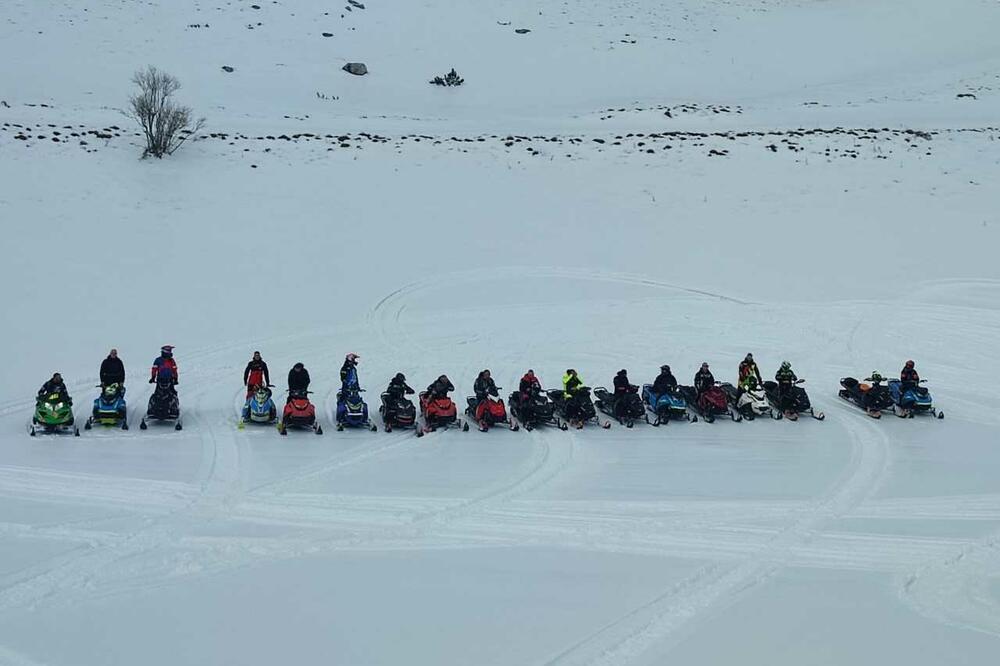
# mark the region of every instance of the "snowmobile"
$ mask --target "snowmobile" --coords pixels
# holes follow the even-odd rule
[[[126,402],[124,398],[125,392],[125,387],[118,383],[112,383],[102,387],[98,385],[102,390],[98,397],[94,400],[92,414],[84,424],[84,429],[89,430],[95,425],[114,427],[119,427],[123,430],[128,430]]]
[[[404,397],[393,398],[388,392],[382,392],[381,397],[381,405],[379,409],[386,431],[391,433],[394,428],[415,428],[417,437],[421,437],[425,434],[416,421],[416,409],[413,403]]]
[[[173,381],[170,377],[162,377],[157,379],[155,389],[149,400],[146,416],[140,422],[140,430],[146,430],[148,426],[147,420],[158,421],[175,421],[174,429],[178,431],[182,429],[182,422],[180,416],[179,399]]]
[[[593,422],[606,429],[611,427],[610,421],[601,422],[591,398],[591,391],[590,387],[580,386],[570,400],[566,398],[563,391],[557,389],[546,391],[547,395],[554,405],[559,416],[567,425],[574,424],[577,429],[582,429],[585,423]]]
[[[249,423],[267,425],[275,423],[277,419],[277,411],[270,386],[258,385],[253,387],[251,395],[247,400],[242,410],[241,418],[241,424]]]
[[[944,411],[939,411],[934,407],[932,398],[927,388],[919,385],[902,390],[902,381],[893,379],[888,382],[888,388],[893,404],[893,410],[896,415],[902,418],[911,418],[916,414],[923,414],[928,413],[939,419],[944,419]],[[920,380],[921,384],[927,380]]]
[[[680,385],[677,390],[684,398],[689,408],[699,415],[703,417],[706,422],[711,423],[719,416],[730,416],[734,421],[738,422],[742,420],[742,416],[734,409],[730,407],[728,399],[724,391],[717,385],[710,388],[699,395],[693,386]]]
[[[288,398],[283,410],[282,418],[278,425],[280,435],[287,435],[288,428],[310,429],[318,435],[322,435],[323,431],[316,419],[316,409],[308,397],[311,391],[297,389],[288,391]]]
[[[643,384],[642,389],[642,400],[646,407],[657,417],[650,424],[656,427],[663,423],[669,423],[670,420],[683,419],[691,421],[692,417],[687,408],[685,399],[676,392],[669,391],[662,394],[654,394],[652,384]],[[696,415],[693,420],[697,420]]]
[[[764,389],[754,384],[745,388],[742,392],[730,383],[722,383],[719,387],[725,394],[731,406],[744,418],[748,420],[753,420],[758,416],[766,416],[776,419],[782,419],[782,412],[776,409],[769,403]]]
[[[619,424],[631,429],[636,421],[641,419],[649,423],[645,407],[639,394],[634,391],[627,392],[617,398],[604,387],[595,387],[594,392],[596,399],[595,406],[601,411],[618,420]],[[625,401],[619,416],[616,411],[616,404],[618,400]]]
[[[839,397],[860,407],[872,418],[880,418],[883,410],[893,407],[893,402],[888,387],[881,384],[881,377],[874,379],[866,379],[863,383],[852,377],[846,377],[839,380],[842,388],[838,393]]]
[[[488,395],[481,401],[474,396],[467,396],[467,406],[465,412],[468,417],[475,421],[481,432],[487,432],[493,425],[504,424],[514,431],[519,430],[519,426],[509,419],[503,400],[490,395]]]
[[[786,418],[793,421],[798,419],[800,414],[808,414],[817,420],[825,420],[825,414],[814,410],[806,392],[800,385],[805,381],[800,379],[795,381],[788,393],[783,399],[779,392],[779,386],[777,382],[771,381],[764,381],[764,391],[771,406]]]
[[[71,433],[75,436],[80,436],[80,431],[74,424],[74,418],[71,406],[73,401],[66,395],[59,393],[49,393],[37,397],[36,405],[29,431],[30,436],[36,436],[39,432],[46,434]]]
[[[555,405],[543,392],[536,392],[523,401],[520,392],[514,391],[508,397],[511,415],[529,432],[540,425],[553,425],[563,430],[567,429],[568,425],[557,418],[555,414]]]
[[[425,391],[419,394],[420,410],[425,422],[424,431],[431,432],[441,429],[446,429],[460,424],[457,417],[457,408],[454,402],[449,396],[434,397]],[[469,430],[468,423],[462,422],[461,427],[464,432]]]
[[[345,427],[356,428],[366,428],[373,432],[377,431],[377,426],[370,421],[367,403],[362,399],[360,393],[365,391],[352,384],[345,390],[338,391],[337,395],[336,418],[336,431],[343,431]]]

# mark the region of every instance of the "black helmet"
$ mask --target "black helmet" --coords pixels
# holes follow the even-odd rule
[[[626,375],[627,373],[626,369],[620,369],[617,374],[620,376]]]
[[[660,368],[661,372],[671,372],[670,366],[668,365],[661,365]]]
[[[400,372],[396,374],[394,378],[396,381],[405,382],[406,379],[402,372]]]
[[[299,370],[304,369],[304,364],[301,362],[297,362],[293,367],[293,369]]]

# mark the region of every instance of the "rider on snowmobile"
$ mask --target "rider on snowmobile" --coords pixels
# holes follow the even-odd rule
[[[623,398],[630,393],[634,393],[638,390],[638,386],[631,384],[628,378],[626,369],[620,369],[613,380],[614,392],[614,413],[616,418],[621,418],[625,403]]]
[[[476,399],[478,405],[490,395],[497,397],[499,393],[494,381],[489,370],[484,368],[478,375],[474,383],[474,392]]]
[[[123,363],[118,357],[117,349],[111,349],[107,358],[101,364],[99,374],[101,386],[103,388],[111,384],[116,383],[123,387],[125,380],[125,371]]]
[[[244,384],[247,388],[247,399],[253,392],[256,386],[261,386],[266,387],[270,386],[269,372],[267,364],[263,361],[259,350],[253,353],[252,359],[247,365],[244,371],[243,378]]]
[[[657,395],[662,395],[674,392],[677,387],[677,379],[673,376],[669,365],[662,365],[660,368],[660,373],[655,379],[652,386],[652,391]]]
[[[758,367],[753,358],[752,354],[748,353],[744,359],[739,365],[738,385],[741,390],[746,389],[748,385],[746,380],[750,377],[754,378],[757,386],[762,385],[763,381]]]
[[[792,388],[797,380],[796,374],[792,371],[790,363],[784,360],[775,375],[775,380],[777,384],[778,394],[783,407],[787,397],[790,393]]]
[[[576,397],[578,391],[583,385],[582,380],[575,369],[570,368],[566,370],[566,372],[563,378],[564,394],[564,398],[567,400],[571,400]]]
[[[455,390],[454,386],[447,376],[443,374],[427,387],[427,394],[433,399],[439,399],[447,397],[448,393]]]
[[[176,389],[172,388],[179,383],[178,367],[172,352],[174,348],[172,345],[165,345],[161,347],[161,354],[153,362],[149,383],[154,383],[161,378],[169,378],[171,382],[171,390],[176,393]]]
[[[297,362],[289,372],[287,380],[289,394],[298,393],[305,393],[308,389],[311,380],[308,372],[303,363]]]
[[[542,389],[539,381],[535,375],[533,369],[528,369],[524,376],[520,379],[519,388],[522,402],[528,401],[537,394],[541,393]]]
[[[915,365],[913,360],[908,360],[901,371],[900,376],[900,395],[904,395],[908,391],[914,389],[919,385],[920,379],[919,375],[915,369]]]
[[[390,381],[386,391],[390,398],[394,400],[402,400],[405,395],[410,395],[414,394],[414,390],[406,383],[406,379],[403,373],[397,373]]]
[[[61,400],[71,405],[72,401],[60,373],[56,372],[52,377],[42,385],[37,394],[37,398],[40,400],[53,393],[58,394]]]
[[[340,370],[340,375],[342,383],[342,392],[360,389],[357,370],[359,355],[353,353],[349,353],[345,356],[345,360]]]
[[[700,369],[696,374],[694,378],[694,387],[699,397],[705,392],[715,386],[715,381],[714,377],[710,371],[709,366],[707,362],[703,362]]]

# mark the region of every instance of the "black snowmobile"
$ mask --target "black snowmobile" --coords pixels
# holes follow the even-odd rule
[[[415,428],[417,437],[422,437],[424,433],[422,428],[416,423],[416,408],[412,401],[402,396],[394,397],[384,391],[381,395],[381,404],[379,408],[379,412],[383,420],[385,432],[390,432],[394,429]]]
[[[884,379],[880,376],[866,378],[862,383],[852,377],[841,378],[840,383],[843,388],[839,391],[838,395],[845,400],[853,403],[864,410],[871,418],[880,418],[883,410],[892,409],[893,403],[889,388],[881,383]]]
[[[564,430],[568,428],[567,424],[557,418],[555,405],[543,392],[537,391],[530,395],[526,400],[522,401],[520,392],[516,391],[510,394],[508,400],[511,414],[528,432],[541,425],[552,425]]]
[[[149,400],[146,416],[140,422],[140,429],[146,430],[148,426],[147,419],[153,421],[175,421],[174,429],[178,431],[182,429],[182,422],[180,418],[179,398],[171,378],[159,378],[156,383],[156,387]]]
[[[768,401],[773,407],[790,420],[797,420],[800,414],[807,414],[818,420],[825,420],[825,414],[814,410],[806,392],[800,385],[805,381],[801,379],[795,381],[785,396],[779,395],[779,387],[776,381],[764,381],[764,388]]]
[[[585,423],[592,422],[599,425],[603,428],[610,428],[610,421],[601,422],[598,416],[593,402],[591,398],[591,389],[587,387],[578,387],[572,399],[566,399],[562,390],[555,389],[546,392],[560,418],[565,422],[567,426],[571,423],[576,423],[579,430]]]
[[[608,415],[618,420],[619,424],[631,429],[635,421],[642,420],[649,423],[645,407],[637,391],[629,391],[617,397],[604,387],[598,387],[594,389],[594,394],[597,399],[595,404],[598,409]],[[618,401],[622,401],[621,407],[616,409]]]

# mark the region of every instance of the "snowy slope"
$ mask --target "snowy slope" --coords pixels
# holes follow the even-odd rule
[[[661,664],[990,663],[1000,647],[1000,455],[992,396],[1000,318],[997,115],[1000,9],[994,2],[810,1],[491,3],[365,1],[365,9],[318,2],[8,2],[0,8],[0,194],[6,314],[0,335],[0,664]],[[790,360],[826,421],[691,424],[573,432],[336,433],[330,426],[341,358],[358,351],[368,403],[397,370],[421,388],[444,371],[455,381],[459,401],[485,366],[508,392],[528,366],[550,387],[572,366],[596,387],[626,366],[634,382],[649,381],[664,361],[687,383],[703,359],[728,382],[748,350],[768,373]],[[90,432],[79,438],[28,438],[33,391],[56,369],[62,372],[84,414],[106,349],[117,346],[129,370],[130,423],[137,424],[148,396],[147,365],[164,342],[177,345],[185,428]],[[149,62],[182,78],[180,98],[208,118],[205,135],[168,160],[139,162],[140,141],[121,113],[133,70]],[[242,398],[240,374],[253,349],[261,349],[278,384],[296,360],[310,367],[325,436],[235,427]],[[840,376],[895,371],[912,357],[948,418],[942,421],[868,418],[835,398]],[[439,89],[426,80],[455,66],[468,82],[459,89]],[[359,79],[338,69],[358,59],[372,71]]]

